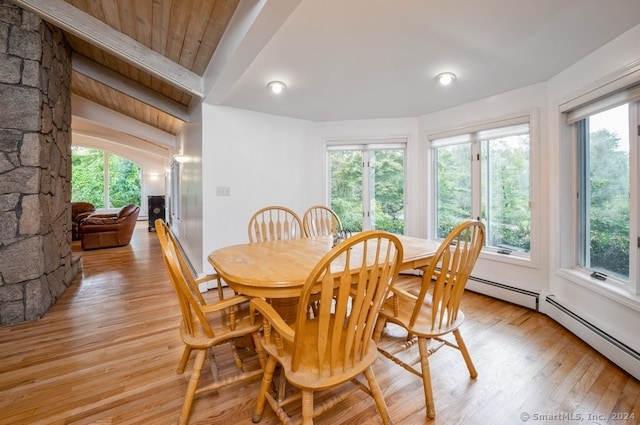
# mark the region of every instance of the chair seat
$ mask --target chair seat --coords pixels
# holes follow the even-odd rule
[[[204,349],[212,347],[234,338],[240,338],[251,332],[258,332],[262,326],[260,317],[258,316],[253,324],[250,320],[248,298],[241,296],[226,298],[225,302],[234,304],[236,309],[234,321],[235,330],[230,330],[230,322],[227,316],[219,313],[205,315],[212,331],[215,336],[209,337],[197,321],[197,318],[193,318],[193,323],[190,329],[183,320],[181,323],[180,334],[183,342],[194,349]]]
[[[395,323],[404,326],[410,334],[422,337],[429,338],[438,337],[447,334],[460,327],[463,323],[465,318],[464,313],[460,310],[457,311],[456,319],[448,323],[447,312],[444,313],[444,318],[442,322],[432,321],[432,308],[431,297],[427,295],[422,305],[418,318],[413,326],[406,326],[410,322],[411,316],[415,307],[416,299],[413,297],[402,296],[399,292],[396,292],[398,299],[398,311],[397,315],[394,314],[393,299],[389,298],[383,305],[380,315],[385,317],[389,322]]]
[[[394,283],[392,287],[397,288],[418,297],[422,284],[422,277],[418,275],[410,274],[400,274],[398,278]]]

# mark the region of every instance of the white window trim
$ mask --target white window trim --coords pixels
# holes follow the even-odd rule
[[[330,181],[331,177],[330,166],[328,158],[328,152],[340,150],[361,150],[368,152],[378,150],[387,150],[400,149],[404,151],[404,165],[403,174],[404,187],[403,189],[404,197],[403,201],[405,214],[404,223],[404,232],[407,233],[407,219],[409,215],[407,195],[408,187],[408,169],[407,161],[408,145],[409,137],[399,136],[397,137],[377,137],[365,138],[343,139],[325,139],[325,201],[329,206],[330,202],[330,189],[331,185]],[[363,199],[370,199],[368,180],[368,176],[363,176]],[[369,228],[370,224],[369,219],[370,210],[368,205],[363,205],[363,211],[367,216],[363,218],[363,227]],[[366,146],[365,150],[362,146]]]
[[[574,268],[561,268],[556,272],[557,276],[561,277],[573,283],[626,306],[635,310],[640,311],[640,296],[631,293],[627,290],[619,287],[607,284],[590,277],[590,274],[584,269],[576,267]]]
[[[559,105],[558,111],[562,128],[560,133],[561,143],[571,143],[571,148],[563,152],[572,152],[571,166],[565,168],[561,176],[564,182],[570,182],[572,194],[577,192],[576,134],[574,124],[585,117],[630,102],[630,139],[634,137],[638,140],[640,136],[636,130],[640,124],[638,117],[640,111],[638,105],[640,101],[640,64],[635,64],[634,68],[626,71],[624,75]],[[613,277],[608,278],[608,284],[591,277],[591,271],[578,265],[577,229],[578,215],[577,206],[573,201],[568,208],[560,208],[566,214],[560,217],[561,222],[570,223],[572,230],[564,232],[560,237],[560,266],[556,272],[558,276],[637,310],[640,309],[640,282],[633,281],[640,279],[640,254],[631,260],[629,282],[623,282]],[[635,161],[630,162],[630,193],[635,193],[630,206],[631,216],[640,210],[640,169],[640,150],[637,142],[630,140],[630,157],[635,157]],[[636,214],[636,220],[630,220],[630,249],[640,249],[636,244],[638,235],[640,235],[640,217]]]
[[[432,148],[446,145],[437,143],[433,140],[449,138],[455,144],[455,138],[460,137],[459,142],[463,139],[465,134],[489,131],[493,128],[514,126],[528,122],[529,126],[530,194],[531,245],[528,258],[514,253],[508,255],[498,254],[496,249],[490,248],[483,248],[480,255],[481,259],[536,269],[540,267],[541,246],[540,225],[541,216],[540,199],[541,178],[540,165],[540,114],[538,108],[529,112],[496,120],[427,135],[427,149],[430,167],[430,182],[429,195],[431,200],[437,191],[434,186],[436,181],[435,175],[436,169],[435,158],[432,153]],[[435,203],[430,201],[429,214],[433,219],[429,225],[429,235],[436,235],[435,208]]]

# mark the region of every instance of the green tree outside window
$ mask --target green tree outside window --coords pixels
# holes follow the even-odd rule
[[[72,201],[79,201],[90,202],[98,208],[119,208],[128,204],[141,205],[141,170],[140,166],[122,157],[99,150],[77,146],[72,146]],[[104,185],[106,180],[108,184]]]

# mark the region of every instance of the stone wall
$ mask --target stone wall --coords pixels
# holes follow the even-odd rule
[[[17,7],[5,0],[0,0],[0,220],[0,326],[39,319],[68,287],[81,267],[80,261],[71,252],[70,194],[71,164],[70,147],[71,101],[70,94],[71,72],[71,56],[70,49],[61,31],[49,25],[36,16]]]

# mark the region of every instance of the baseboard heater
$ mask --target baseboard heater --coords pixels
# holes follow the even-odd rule
[[[620,367],[636,378],[640,380],[640,353],[606,332],[560,303],[552,294],[545,297],[545,304],[544,313],[559,323]]]
[[[519,305],[524,306],[539,311],[539,305],[540,293],[511,286],[471,276],[468,281],[467,288],[472,291],[477,292]]]

